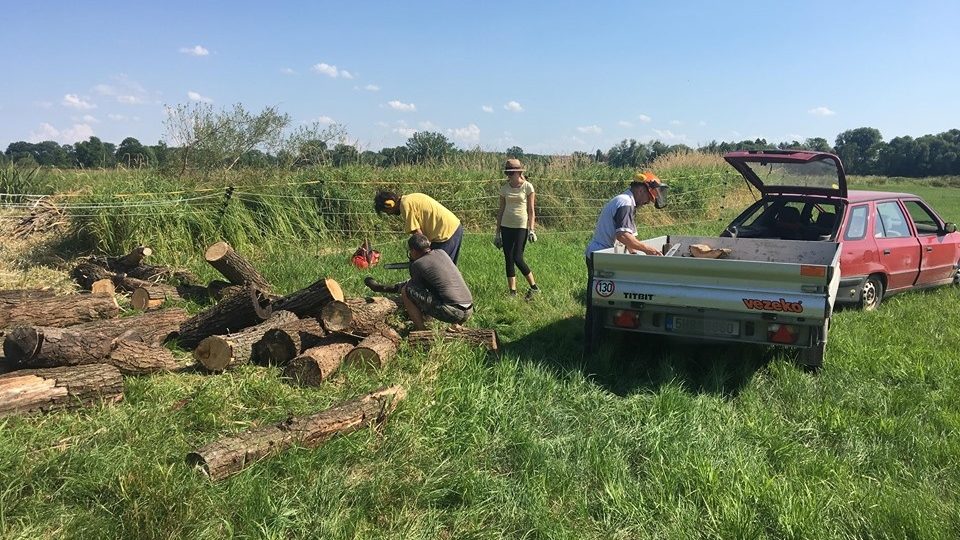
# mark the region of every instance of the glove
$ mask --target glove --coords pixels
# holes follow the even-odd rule
[[[493,240],[493,244],[497,249],[501,249],[503,245],[501,235],[499,231],[497,231]]]
[[[536,233],[532,230],[529,230],[527,236],[528,242],[533,243],[537,242],[537,237]]]

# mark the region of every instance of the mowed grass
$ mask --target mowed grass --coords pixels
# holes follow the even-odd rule
[[[506,297],[501,258],[486,234],[468,234],[461,265],[479,304],[472,326],[496,327],[503,341],[503,355],[496,360],[465,346],[440,346],[428,353],[405,350],[382,373],[344,370],[324,387],[303,390],[282,384],[275,369],[248,367],[220,375],[177,374],[127,379],[127,398],[116,406],[0,421],[0,537],[7,538],[702,538],[957,538],[960,534],[960,334],[955,315],[960,292],[956,287],[892,297],[876,312],[841,311],[835,315],[824,369],[814,376],[793,365],[789,353],[734,346],[684,344],[641,338],[614,338],[594,359],[581,357],[585,234],[546,233],[526,254],[545,293],[530,303]],[[315,449],[296,449],[266,460],[222,483],[212,484],[183,463],[187,452],[223,435],[316,410],[383,385],[402,383],[410,394],[381,432],[360,431]],[[351,294],[362,294],[362,274],[347,265],[348,248],[319,241],[263,244],[249,255],[280,289],[290,291],[327,274],[336,277]],[[945,188],[940,212],[951,222],[960,219],[958,191]],[[381,243],[385,261],[403,259],[402,243]],[[213,277],[198,251],[189,264],[206,277]],[[384,282],[404,276],[378,267],[371,273]],[[718,233],[724,223],[697,225],[702,233]]]

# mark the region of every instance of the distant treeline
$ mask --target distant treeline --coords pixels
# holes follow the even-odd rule
[[[244,149],[228,159],[199,145],[169,146],[162,141],[154,145],[145,145],[133,137],[125,138],[118,146],[95,137],[69,146],[52,141],[33,143],[22,141],[11,143],[0,157],[0,164],[11,163],[23,166],[44,166],[64,168],[109,168],[117,166],[142,168],[185,169],[190,164],[213,162],[239,168],[298,167],[324,165],[337,167],[356,164],[383,167],[440,162],[465,153],[488,153],[480,150],[460,150],[443,133],[417,132],[402,146],[384,148],[377,152],[360,150],[354,145],[319,139],[305,139],[293,146],[271,152],[254,148]],[[784,149],[800,149],[833,152],[840,156],[848,174],[918,177],[960,175],[960,129],[915,138],[904,136],[884,141],[879,130],[872,128],[858,128],[839,133],[832,147],[825,138],[810,138],[800,141],[772,143],[762,139],[711,143],[694,149],[685,145],[668,145],[658,141],[642,143],[632,139],[622,141],[605,152],[598,150],[592,153],[574,152],[572,156],[577,163],[593,162],[605,163],[612,167],[638,168],[647,165],[660,156],[679,151],[719,153],[737,150]],[[506,150],[505,155],[536,161],[549,160],[550,156],[525,154],[522,148],[515,146]],[[499,157],[505,153],[488,152]]]

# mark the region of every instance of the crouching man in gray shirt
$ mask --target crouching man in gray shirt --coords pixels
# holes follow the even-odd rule
[[[409,258],[411,262],[409,269],[410,280],[399,289],[403,302],[416,330],[425,330],[424,315],[452,324],[461,324],[469,318],[473,311],[473,298],[459,270],[445,251],[431,249],[429,239],[421,234],[414,234],[408,239]]]

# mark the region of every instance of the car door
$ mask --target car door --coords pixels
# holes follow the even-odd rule
[[[851,278],[870,274],[872,268],[876,266],[878,259],[876,248],[876,240],[869,232],[870,205],[865,203],[852,206],[848,209],[846,221],[842,230],[842,235],[838,238],[842,241],[841,248],[841,272],[842,276]]]
[[[923,286],[949,282],[954,278],[955,248],[952,242],[948,242],[942,221],[925,203],[916,199],[902,200],[903,205],[911,219],[913,227],[921,247],[921,259],[920,270],[916,285]]]
[[[909,223],[898,201],[893,200],[875,202],[874,225],[874,234],[880,257],[880,262],[885,268],[888,276],[887,291],[893,291],[906,289],[913,286],[919,273],[921,257],[921,251],[919,242],[910,229]]]

